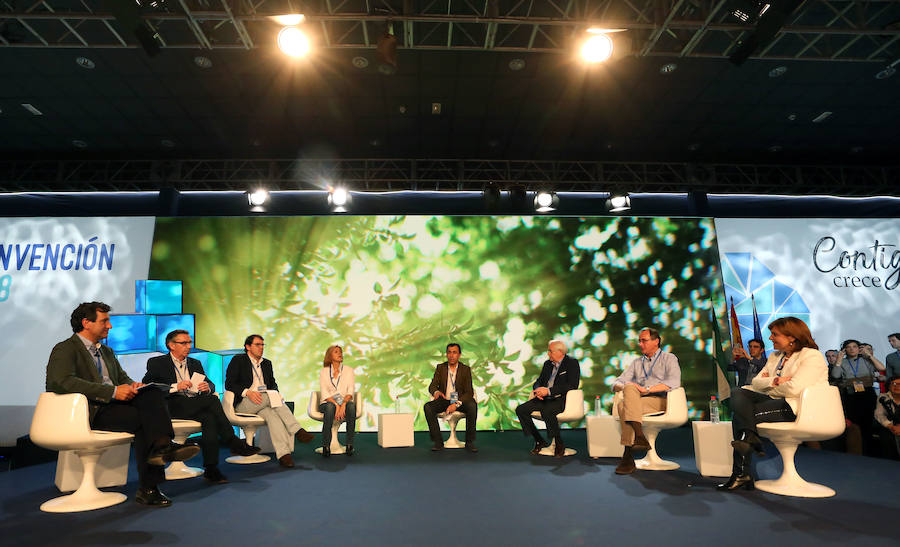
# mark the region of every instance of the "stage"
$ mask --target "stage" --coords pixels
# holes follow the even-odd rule
[[[689,426],[660,435],[660,452],[683,466],[677,471],[639,471],[630,477],[614,475],[616,459],[589,459],[584,430],[564,431],[565,439],[579,454],[562,460],[529,455],[530,442],[518,432],[478,433],[479,454],[455,450],[430,453],[427,433],[416,433],[416,448],[379,448],[374,433],[359,434],[354,457],[334,456],[327,460],[311,452],[315,445],[297,445],[295,469],[282,469],[274,462],[244,466],[221,464],[231,483],[211,487],[200,478],[168,482],[161,489],[175,501],[171,508],[148,509],[133,502],[136,477],[132,463],[127,486],[108,490],[127,492],[130,500],[111,508],[75,514],[43,514],[38,508],[43,501],[59,495],[52,482],[55,464],[42,464],[0,474],[0,497],[3,513],[0,534],[16,546],[73,545],[213,545],[217,547],[320,544],[373,545],[699,545],[726,542],[730,545],[785,545],[824,544],[883,545],[898,537],[889,519],[900,511],[900,497],[893,490],[898,470],[896,462],[800,448],[797,458],[798,470],[806,479],[830,485],[838,494],[829,500],[788,498],[759,492],[720,493],[713,488],[718,480],[697,475]],[[780,457],[770,444],[767,458],[757,463],[759,478],[775,478],[780,471]]]

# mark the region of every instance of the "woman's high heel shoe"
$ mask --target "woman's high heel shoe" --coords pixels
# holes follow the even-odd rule
[[[729,491],[742,488],[749,491],[755,490],[754,481],[751,475],[744,475],[732,474],[728,480],[724,483],[717,485],[716,489],[722,491]]]
[[[724,491],[730,491],[742,488],[749,491],[755,489],[754,482],[751,471],[751,456],[741,454],[736,448],[733,453],[733,471],[728,480],[724,483],[717,485],[717,490]]]

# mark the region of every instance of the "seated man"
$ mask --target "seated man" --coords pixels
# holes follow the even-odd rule
[[[134,450],[139,480],[136,502],[153,506],[168,506],[172,502],[159,490],[158,485],[165,480],[164,465],[169,462],[189,459],[200,450],[196,447],[188,447],[171,442],[174,434],[163,394],[160,390],[151,388],[140,389],[144,385],[131,380],[121,367],[112,350],[99,342],[106,337],[111,327],[109,316],[111,307],[101,302],[81,303],[71,314],[70,322],[74,333],[72,337],[57,344],[52,350],[47,367],[46,390],[60,394],[81,393],[87,397],[89,404],[89,420],[92,429],[134,433]]]
[[[438,451],[443,449],[443,443],[437,420],[437,415],[445,411],[448,415],[460,409],[466,416],[465,450],[473,453],[479,451],[475,445],[477,413],[477,405],[474,398],[471,370],[468,366],[459,362],[461,351],[460,345],[456,343],[449,343],[446,348],[447,361],[436,366],[435,372],[428,390],[433,399],[424,405],[424,412],[433,444],[431,451]]]
[[[260,449],[249,445],[243,440],[235,436],[234,431],[222,408],[220,401],[213,393],[214,384],[205,378],[205,372],[198,360],[188,357],[192,343],[190,335],[187,331],[178,329],[168,333],[166,337],[166,345],[170,351],[170,354],[150,358],[147,363],[147,371],[142,381],[171,385],[170,390],[166,399],[171,417],[199,421],[202,427],[199,445],[203,454],[204,478],[212,483],[226,483],[227,479],[218,468],[218,447],[219,439],[228,444],[233,454],[248,456],[258,453]],[[192,390],[191,376],[196,373],[203,375],[204,379],[197,387],[196,391]]]
[[[277,397],[283,402],[274,378],[272,362],[263,358],[264,346],[264,338],[257,334],[252,334],[245,339],[244,346],[245,353],[234,356],[227,367],[225,382],[225,388],[234,394],[234,407],[237,412],[260,415],[266,422],[279,464],[284,467],[295,467],[292,455],[294,448],[294,439],[307,444],[315,437],[301,427],[289,408],[283,404],[273,407],[270,397]]]
[[[618,474],[632,474],[636,469],[632,450],[646,451],[651,448],[642,430],[642,419],[644,414],[666,411],[666,392],[681,386],[681,372],[677,357],[660,349],[661,339],[658,330],[651,328],[646,328],[640,331],[638,341],[642,356],[634,360],[616,380],[613,386],[613,392],[624,391],[624,396],[616,411],[620,417],[621,429],[621,444],[625,447],[623,455],[615,471]]]
[[[534,384],[530,399],[516,408],[516,412],[525,435],[534,437],[535,443],[531,453],[536,454],[543,448],[550,445],[541,436],[535,426],[531,416],[532,412],[538,411],[546,425],[548,434],[555,442],[554,456],[561,459],[565,454],[565,447],[562,441],[557,415],[564,410],[567,391],[578,388],[580,380],[580,369],[578,361],[566,354],[567,348],[563,342],[555,340],[549,343],[548,353],[549,359],[545,361],[541,372]]]
[[[764,367],[766,363],[766,358],[763,352],[763,344],[762,340],[753,338],[747,343],[749,354],[740,346],[734,348],[733,353],[733,361],[728,368],[729,371],[736,371],[738,374],[738,387],[749,384],[752,380]]]

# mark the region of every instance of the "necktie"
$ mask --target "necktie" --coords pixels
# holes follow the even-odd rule
[[[554,384],[555,379],[559,370],[559,364],[554,364],[554,368],[551,374],[551,376],[548,383],[548,388],[552,388]]]
[[[102,380],[103,379],[102,364],[99,350],[96,346],[92,346],[91,351],[95,357],[98,371],[98,374]]]

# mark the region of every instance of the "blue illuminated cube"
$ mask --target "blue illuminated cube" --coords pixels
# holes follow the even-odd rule
[[[135,287],[135,312],[143,314],[182,314],[183,285],[182,281],[159,280],[137,280]]]
[[[105,342],[116,353],[137,353],[150,351],[154,350],[154,345],[156,330],[156,317],[145,315],[117,315],[110,315],[112,326]]]

